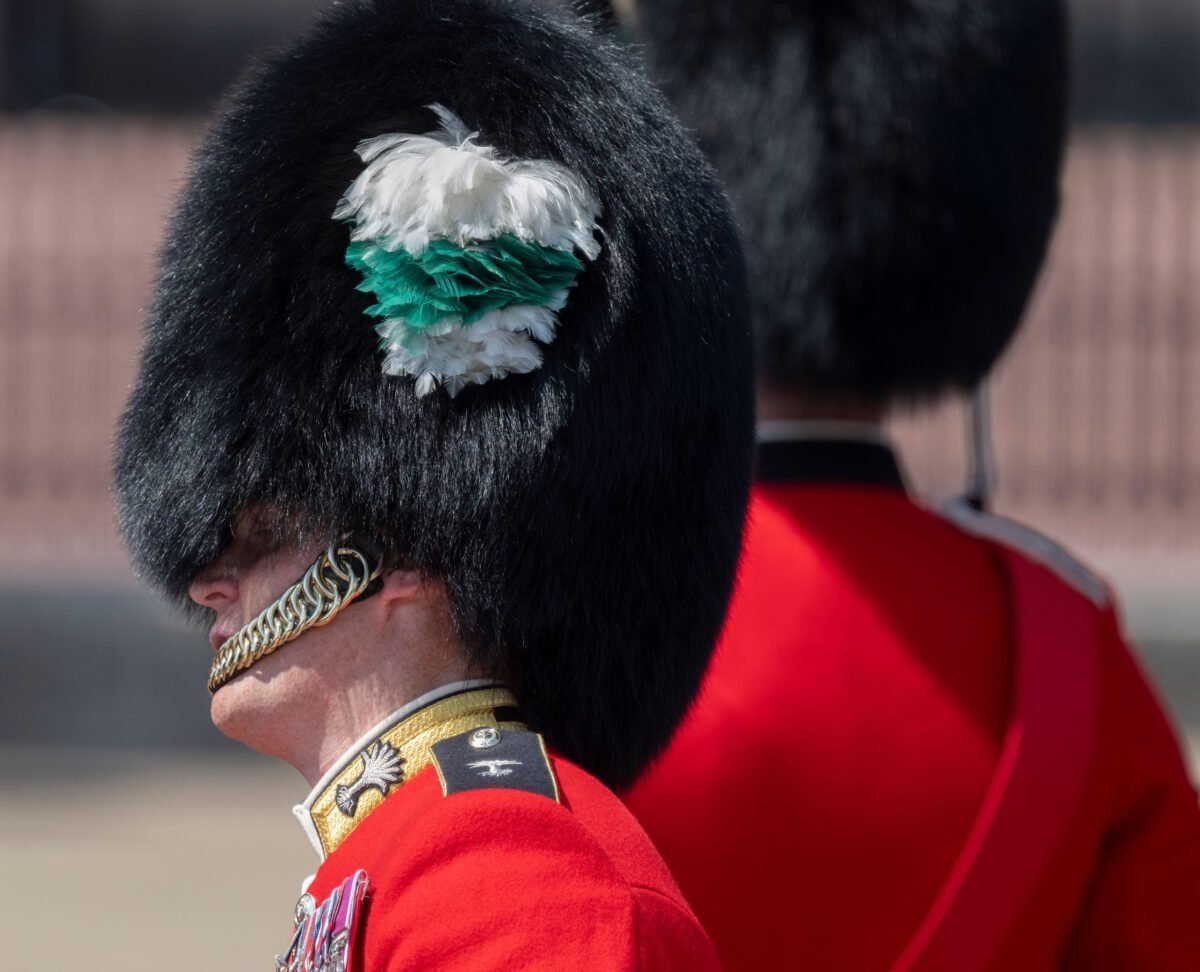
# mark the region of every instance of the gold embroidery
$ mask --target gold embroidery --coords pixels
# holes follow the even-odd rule
[[[386,731],[366,745],[349,766],[330,782],[312,804],[310,814],[325,855],[331,854],[366,816],[381,803],[386,796],[423,771],[432,762],[431,747],[436,743],[482,726],[521,731],[528,727],[518,721],[497,721],[494,710],[499,707],[516,707],[516,698],[508,689],[496,686],[466,691],[432,703]],[[378,785],[355,787],[372,762],[363,756],[367,749],[377,753],[391,749],[395,751],[401,761],[394,785],[390,776],[381,777]],[[343,805],[353,807],[349,815],[337,804],[339,787],[343,793]],[[345,795],[348,791],[354,795],[354,804],[348,803]],[[395,766],[394,759],[386,765]]]

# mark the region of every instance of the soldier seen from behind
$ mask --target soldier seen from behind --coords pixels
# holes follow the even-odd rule
[[[1200,811],[1171,727],[1125,643],[1108,588],[1046,539],[1006,521],[960,508],[947,517],[922,507],[910,494],[881,424],[888,412],[977,387],[1010,343],[1037,279],[1057,212],[1068,92],[1065,8],[1054,0],[709,0],[640,0],[637,23],[658,75],[727,183],[743,236],[760,354],[758,478],[735,602],[697,703],[666,753],[633,789],[628,801],[661,850],[731,971],[799,964],[838,970],[1193,970],[1200,959]]]

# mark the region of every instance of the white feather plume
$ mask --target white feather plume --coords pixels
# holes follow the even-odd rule
[[[489,312],[466,328],[459,320],[451,318],[419,331],[410,330],[400,321],[385,321],[377,328],[384,340],[386,353],[383,369],[385,374],[417,377],[416,395],[422,397],[441,385],[453,397],[468,384],[479,384],[514,373],[523,374],[538,369],[542,363],[541,344],[552,343],[557,329],[557,311],[565,304],[567,292],[563,289],[552,304],[544,306],[516,305]]]
[[[595,259],[601,247],[594,234],[601,205],[586,184],[566,167],[549,160],[505,160],[492,147],[476,144],[476,135],[456,115],[441,105],[430,105],[441,122],[441,129],[422,135],[389,133],[362,142],[356,150],[367,166],[343,196],[333,216],[353,222],[352,240],[374,240],[392,251],[401,248],[419,256],[431,239],[447,239],[461,246],[507,234],[554,249],[582,252],[588,259]]]

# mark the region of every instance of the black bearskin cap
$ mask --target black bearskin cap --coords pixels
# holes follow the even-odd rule
[[[1015,333],[1039,271],[1057,211],[1069,75],[1064,0],[638,0],[639,25],[655,70],[685,123],[692,126],[726,184],[744,240],[761,381],[769,385],[878,402],[925,399],[953,387],[970,389],[986,375]]]
[[[740,541],[753,450],[753,362],[741,253],[722,192],[707,164],[629,55],[573,19],[505,0],[360,0],[335,6],[302,41],[257,68],[229,98],[200,150],[167,236],[138,379],[119,431],[115,467],[119,522],[140,573],[184,605],[189,581],[227,545],[231,519],[250,503],[287,511],[296,535],[369,537],[381,543],[391,560],[445,580],[457,630],[485,671],[501,673],[519,694],[527,719],[553,746],[615,787],[627,784],[666,741],[696,689],[724,615]],[[453,399],[442,389],[418,398],[412,378],[383,375],[380,343],[359,274],[345,265],[350,228],[331,216],[363,165],[355,146],[374,135],[435,130],[432,104],[445,106],[507,158],[552,160],[579,175],[599,201],[599,256],[578,275],[540,369],[465,388]]]

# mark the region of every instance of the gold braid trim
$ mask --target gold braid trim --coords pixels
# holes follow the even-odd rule
[[[381,572],[382,563],[372,566],[365,555],[355,548],[331,545],[310,567],[301,579],[221,646],[212,665],[208,681],[209,692],[213,693],[238,674],[311,628],[324,625],[362,594]]]
[[[434,702],[385,730],[355,753],[353,759],[313,798],[309,812],[324,854],[330,855],[365,817],[391,793],[432,765],[432,746],[438,742],[484,726],[513,731],[527,730],[527,726],[516,717],[517,700],[511,691],[499,685],[461,692]],[[381,750],[376,747],[386,747],[396,769],[386,781],[364,784],[370,758]],[[355,797],[352,801],[339,800],[339,790],[342,795]]]

